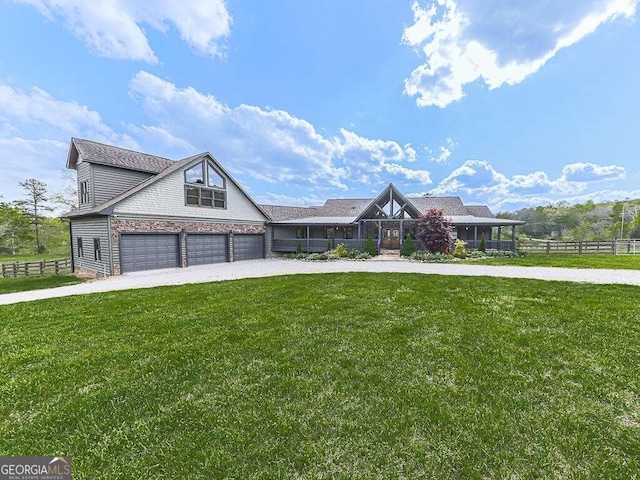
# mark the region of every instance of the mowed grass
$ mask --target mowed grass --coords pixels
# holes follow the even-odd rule
[[[640,269],[640,254],[636,255],[589,254],[578,255],[576,254],[549,254],[527,253],[521,257],[507,258],[491,257],[477,261],[484,264],[497,265],[522,266],[533,266],[554,267],[577,268],[616,269]]]
[[[508,279],[389,274],[352,273],[264,278],[73,297],[0,307],[0,451],[4,455],[72,455],[74,478],[251,479],[298,478],[636,478],[640,469],[640,288],[627,286],[608,286]]]
[[[60,275],[56,276],[50,275],[51,276],[38,277],[0,278],[0,294],[42,289],[50,288],[81,283],[86,280],[70,275]]]
[[[35,262],[43,260],[52,260],[59,259],[70,258],[70,253],[68,250],[67,252],[55,254],[56,253],[51,254],[47,253],[47,254],[20,255],[12,256],[0,256],[0,263],[28,262]]]

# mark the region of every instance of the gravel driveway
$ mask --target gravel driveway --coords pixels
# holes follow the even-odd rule
[[[447,275],[480,276],[550,280],[604,284],[617,284],[640,285],[640,270],[575,269],[570,268],[492,266],[465,264],[441,264],[417,263],[406,261],[347,261],[315,262],[275,259],[265,259],[189,267],[137,272],[69,286],[0,295],[0,305],[42,299],[111,291],[171,285],[193,284],[236,279],[296,274],[305,274],[339,272],[391,272]]]

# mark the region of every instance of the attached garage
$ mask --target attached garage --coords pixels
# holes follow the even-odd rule
[[[263,234],[236,234],[234,237],[233,247],[234,255],[234,261],[248,260],[253,259],[261,259],[265,257],[264,249],[265,241]]]
[[[228,236],[225,234],[188,234],[186,240],[187,265],[190,266],[226,262],[229,260],[228,249]]]
[[[121,265],[121,270],[123,273],[128,272],[167,268],[176,267],[180,267],[180,257],[179,234],[121,234],[119,243],[120,247]]]

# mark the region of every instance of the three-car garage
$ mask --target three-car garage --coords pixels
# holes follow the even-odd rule
[[[187,266],[221,263],[226,262],[265,258],[265,234],[228,234],[206,233],[187,233],[183,235],[176,233],[121,233],[119,240],[121,273],[165,268],[178,267],[182,265],[181,259],[184,254]],[[184,252],[182,250],[184,242]]]

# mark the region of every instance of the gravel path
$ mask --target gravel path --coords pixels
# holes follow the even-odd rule
[[[341,272],[391,272],[447,275],[480,276],[550,280],[604,284],[624,284],[640,286],[640,270],[575,269],[570,268],[491,266],[486,265],[417,263],[406,261],[352,261],[308,262],[291,260],[265,259],[231,263],[226,263],[190,267],[185,269],[177,268],[132,273],[70,286],[0,295],[0,305],[17,303],[41,299],[93,293],[171,285],[193,284],[244,278],[251,278],[284,275]]]

